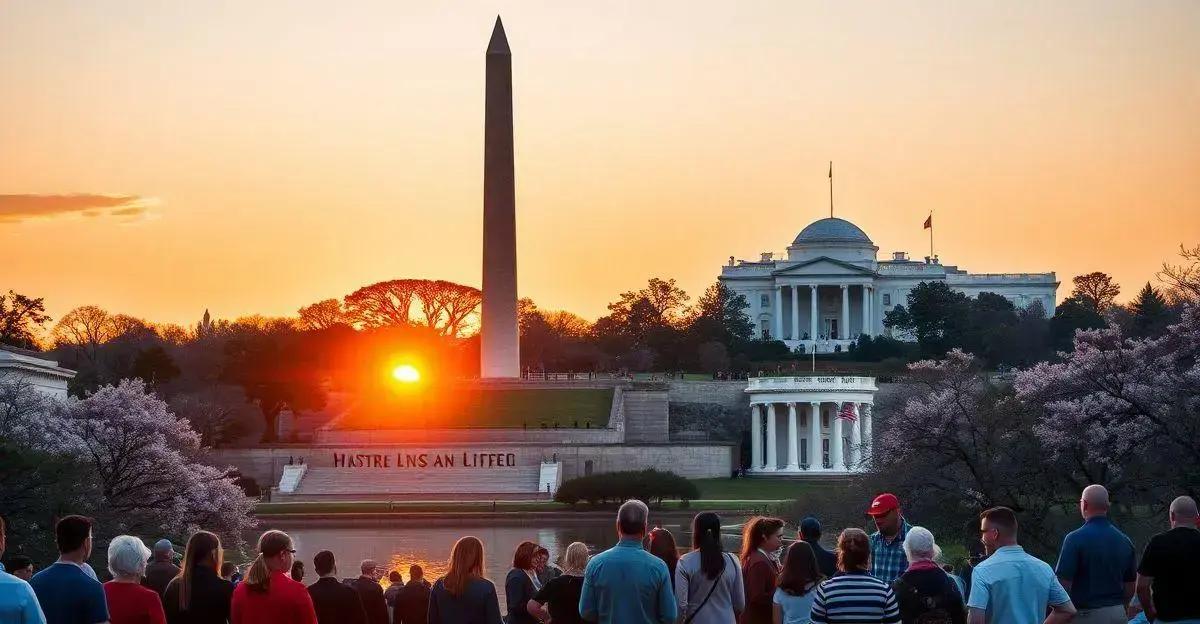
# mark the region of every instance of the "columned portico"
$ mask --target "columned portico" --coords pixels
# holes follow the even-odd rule
[[[865,419],[876,389],[874,377],[809,376],[805,377],[772,377],[752,378],[747,389],[751,402],[751,473],[788,475],[817,473],[833,475],[857,473],[863,470],[861,449],[870,447],[870,429]],[[778,429],[787,426],[787,437],[781,442]],[[806,418],[800,419],[806,403],[808,408]],[[765,436],[760,417],[765,412]],[[828,466],[825,462],[825,448],[828,448]]]

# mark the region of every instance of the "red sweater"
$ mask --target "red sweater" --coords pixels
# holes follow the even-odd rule
[[[113,624],[166,624],[165,615],[161,600],[156,592],[138,584],[110,581],[103,584],[104,591],[110,616],[109,621]]]
[[[310,594],[303,584],[293,580],[285,572],[277,571],[271,574],[268,591],[264,593],[254,591],[244,582],[238,584],[233,593],[231,607],[231,624],[317,624],[316,615]]]

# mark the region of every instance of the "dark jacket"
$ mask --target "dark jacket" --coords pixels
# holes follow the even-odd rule
[[[940,609],[949,615],[953,624],[966,624],[966,611],[963,599],[955,582],[942,570],[938,568],[907,570],[893,584],[893,590],[896,596],[903,624],[913,624],[921,614]]]
[[[827,578],[830,578],[837,573],[837,567],[836,554],[826,549],[819,544],[817,540],[805,540],[811,547],[814,553],[818,566],[819,571]]]
[[[431,587],[429,583],[423,579],[417,581],[411,580],[402,588],[396,597],[393,614],[393,624],[426,624]]]
[[[362,602],[356,589],[345,585],[333,577],[324,577],[319,579],[307,588],[312,599],[317,618],[318,624],[365,624],[366,617]]]
[[[773,620],[773,598],[777,583],[778,567],[774,561],[757,550],[752,552],[743,566],[743,577],[745,596],[745,608],[739,619],[739,624],[770,624]]]
[[[142,581],[142,585],[153,590],[159,594],[160,598],[164,595],[166,589],[171,580],[178,576],[180,568],[169,561],[154,561],[147,565]]]
[[[443,579],[439,579],[431,588],[427,618],[427,624],[502,624],[495,587],[492,582],[481,578],[475,578],[468,583],[461,596],[454,596],[445,588]]]
[[[362,576],[352,582],[352,586],[357,591],[366,614],[366,624],[388,624],[388,617],[387,606],[383,594],[383,589],[373,578]]]
[[[167,585],[163,600],[163,605],[168,624],[224,624],[229,620],[231,600],[234,587],[230,582],[219,577],[215,570],[206,566],[195,566],[192,575],[192,585],[189,597],[189,607],[185,612],[179,609],[179,594],[182,578],[175,578]]]
[[[507,620],[508,624],[537,624],[537,620],[527,611],[527,603],[537,593],[532,580],[525,570],[514,568],[508,573],[505,583],[506,600],[508,613]]]

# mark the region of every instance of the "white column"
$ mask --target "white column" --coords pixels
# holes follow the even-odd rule
[[[861,333],[865,335],[871,335],[870,320],[870,301],[869,286],[864,284],[862,287],[862,328]]]
[[[842,317],[838,335],[838,339],[843,340],[848,339],[849,335],[849,321],[850,317],[849,308],[848,284],[841,285],[842,303]]]
[[[799,465],[798,431],[797,412],[797,404],[794,402],[788,402],[788,432],[787,463],[786,470],[791,471],[799,471]]]
[[[860,403],[860,417],[862,420],[862,450],[863,456],[869,460],[871,457],[873,438],[872,419],[873,421],[873,405],[870,403]]]
[[[821,425],[820,402],[812,402],[810,405],[810,415],[809,452],[808,456],[809,460],[809,471],[818,471],[823,470],[822,448],[821,435]]]
[[[850,452],[847,455],[847,463],[849,468],[856,469],[861,459],[861,420],[862,416],[859,408],[859,404],[854,404],[857,419],[848,423],[851,428],[850,434],[851,444]]]
[[[752,455],[751,462],[751,470],[756,471],[761,470],[762,466],[762,422],[760,405],[756,404],[751,404],[751,451]]]
[[[798,289],[794,284],[791,288],[791,310],[792,314],[791,329],[791,340],[800,340],[799,325],[799,311],[798,313],[799,302]]]
[[[766,464],[765,471],[774,471],[778,469],[777,451],[776,416],[774,403],[767,403],[767,435]]]
[[[811,340],[816,341],[818,337],[818,285],[810,285],[810,324],[810,331],[809,335]]]
[[[771,340],[784,340],[784,287],[780,286],[775,286],[775,334]]]
[[[843,457],[843,445],[842,440],[843,432],[842,419],[835,414],[832,420],[830,452],[832,469],[836,471],[841,471],[845,470],[845,463]]]

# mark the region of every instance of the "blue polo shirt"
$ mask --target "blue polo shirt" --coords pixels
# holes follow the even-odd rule
[[[1040,624],[1045,620],[1047,605],[1060,605],[1070,601],[1070,597],[1060,583],[1049,565],[1025,552],[1022,547],[1014,545],[1000,548],[974,568],[967,607],[985,611],[987,622],[1010,624]]]
[[[1130,539],[1113,525],[1107,517],[1094,517],[1089,519],[1079,528],[1067,534],[1063,542],[1056,569],[1058,577],[1071,581],[1070,597],[1077,608],[1090,609],[1124,605],[1124,584],[1136,581],[1136,552]]]
[[[0,622],[18,624],[47,624],[34,591],[28,583],[21,579],[5,572],[3,566],[0,566]]]
[[[601,624],[649,624],[674,623],[677,617],[677,607],[666,563],[644,550],[640,539],[623,539],[615,546],[593,557],[586,567],[578,611],[587,620]]]

